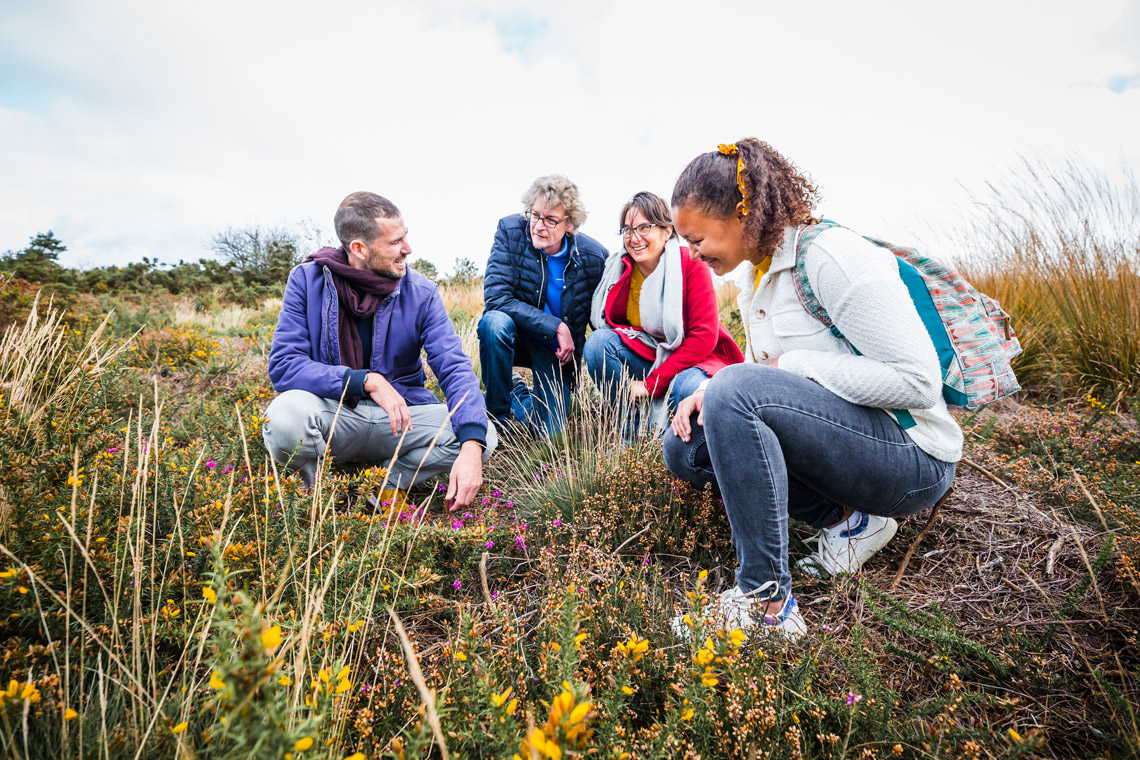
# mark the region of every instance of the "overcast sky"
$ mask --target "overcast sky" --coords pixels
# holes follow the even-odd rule
[[[69,248],[64,264],[85,267],[127,263],[147,256],[168,262],[206,257],[211,234],[232,225],[291,225],[310,219],[330,233],[334,208],[348,192],[371,189],[395,201],[409,226],[413,253],[447,271],[458,256],[485,263],[497,219],[520,209],[519,196],[536,176],[560,171],[578,182],[591,215],[583,229],[612,250],[619,244],[616,215],[624,199],[644,188],[669,197],[674,180],[690,158],[721,143],[752,135],[768,141],[808,173],[823,191],[823,213],[863,232],[896,239],[928,224],[952,226],[969,189],[978,189],[1024,155],[1059,160],[1075,155],[1104,170],[1140,167],[1140,1],[1040,2],[671,2],[392,0],[293,2],[126,0],[0,0],[0,250],[21,249],[35,233],[51,229]]]

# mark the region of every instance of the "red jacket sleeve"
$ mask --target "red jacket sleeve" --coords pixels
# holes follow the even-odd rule
[[[694,261],[683,255],[684,271],[683,316],[685,336],[678,348],[655,370],[646,377],[646,386],[654,398],[662,397],[677,374],[700,363],[712,354],[717,344],[720,324],[716,295],[710,270],[701,261]]]

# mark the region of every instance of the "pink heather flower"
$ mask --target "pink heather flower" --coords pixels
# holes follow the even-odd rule
[[[846,703],[848,706],[852,706],[862,700],[862,696],[852,692],[848,692],[846,699]]]
[[[833,629],[829,626],[825,624],[821,625],[821,630],[825,632],[831,632]]]
[[[211,459],[208,459],[205,465],[207,469],[213,469],[217,467],[217,463]]]
[[[460,519],[456,519],[452,522],[451,526],[454,531],[458,531],[460,529],[464,527],[464,523]]]
[[[234,469],[232,465],[228,465],[224,466],[222,470],[221,469],[222,474],[227,474],[233,471],[233,469]]]
[[[491,540],[489,540],[485,542],[485,548],[490,549],[494,548],[494,542]]]
[[[495,499],[499,498],[500,494],[500,490],[496,490],[492,492],[492,497],[497,498]]]
[[[525,546],[523,537],[520,535],[515,538],[515,547],[521,547]]]
[[[119,451],[119,447],[112,447],[107,449],[107,453],[115,453]]]
[[[438,492],[444,492],[447,490],[447,486],[444,484],[440,484],[437,489]]]
[[[473,517],[472,513],[468,512],[464,512],[463,517],[463,519],[470,519]]]
[[[560,527],[564,524],[559,519],[555,519],[552,524],[556,527]]]
[[[461,589],[462,585],[461,581],[457,580],[453,582],[453,588],[457,590]]]
[[[488,526],[487,530],[490,532],[492,532],[497,528],[493,525],[489,526]]]
[[[497,600],[499,598],[500,594],[499,590],[495,590],[491,592],[491,597],[493,600]]]

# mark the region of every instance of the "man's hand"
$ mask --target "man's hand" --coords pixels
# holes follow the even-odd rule
[[[559,346],[555,353],[556,357],[560,364],[565,364],[572,359],[575,348],[574,342],[568,327],[565,322],[560,322],[556,332],[556,338]]]
[[[445,501],[455,500],[448,510],[453,511],[462,507],[467,507],[472,504],[483,482],[482,473],[482,447],[478,441],[468,440],[462,444],[460,453],[456,459],[451,469],[448,487],[445,497]]]
[[[691,414],[698,412],[697,424],[703,426],[703,401],[704,391],[700,390],[683,400],[679,403],[671,424],[672,429],[676,436],[686,443],[690,440],[692,430],[690,422]]]
[[[635,380],[631,382],[629,400],[634,403],[650,397],[649,391],[645,382],[641,380]]]
[[[395,436],[413,428],[409,409],[404,399],[394,387],[379,373],[371,372],[366,375],[364,389],[369,395],[389,416],[392,434]]]

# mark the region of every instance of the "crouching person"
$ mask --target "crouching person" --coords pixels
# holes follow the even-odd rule
[[[299,472],[307,487],[313,485],[325,455],[340,463],[357,462],[389,467],[388,488],[402,491],[437,474],[451,472],[446,498],[458,508],[472,503],[482,483],[482,466],[496,446],[496,432],[488,420],[479,382],[455,332],[435,285],[406,265],[411,251],[401,214],[390,201],[373,193],[359,192],[347,196],[335,214],[335,228],[342,247],[321,249],[291,271],[270,352],[268,371],[273,387],[280,393],[269,406],[262,436],[271,455],[290,472]],[[445,394],[448,404],[441,404],[425,386],[421,349]]]

